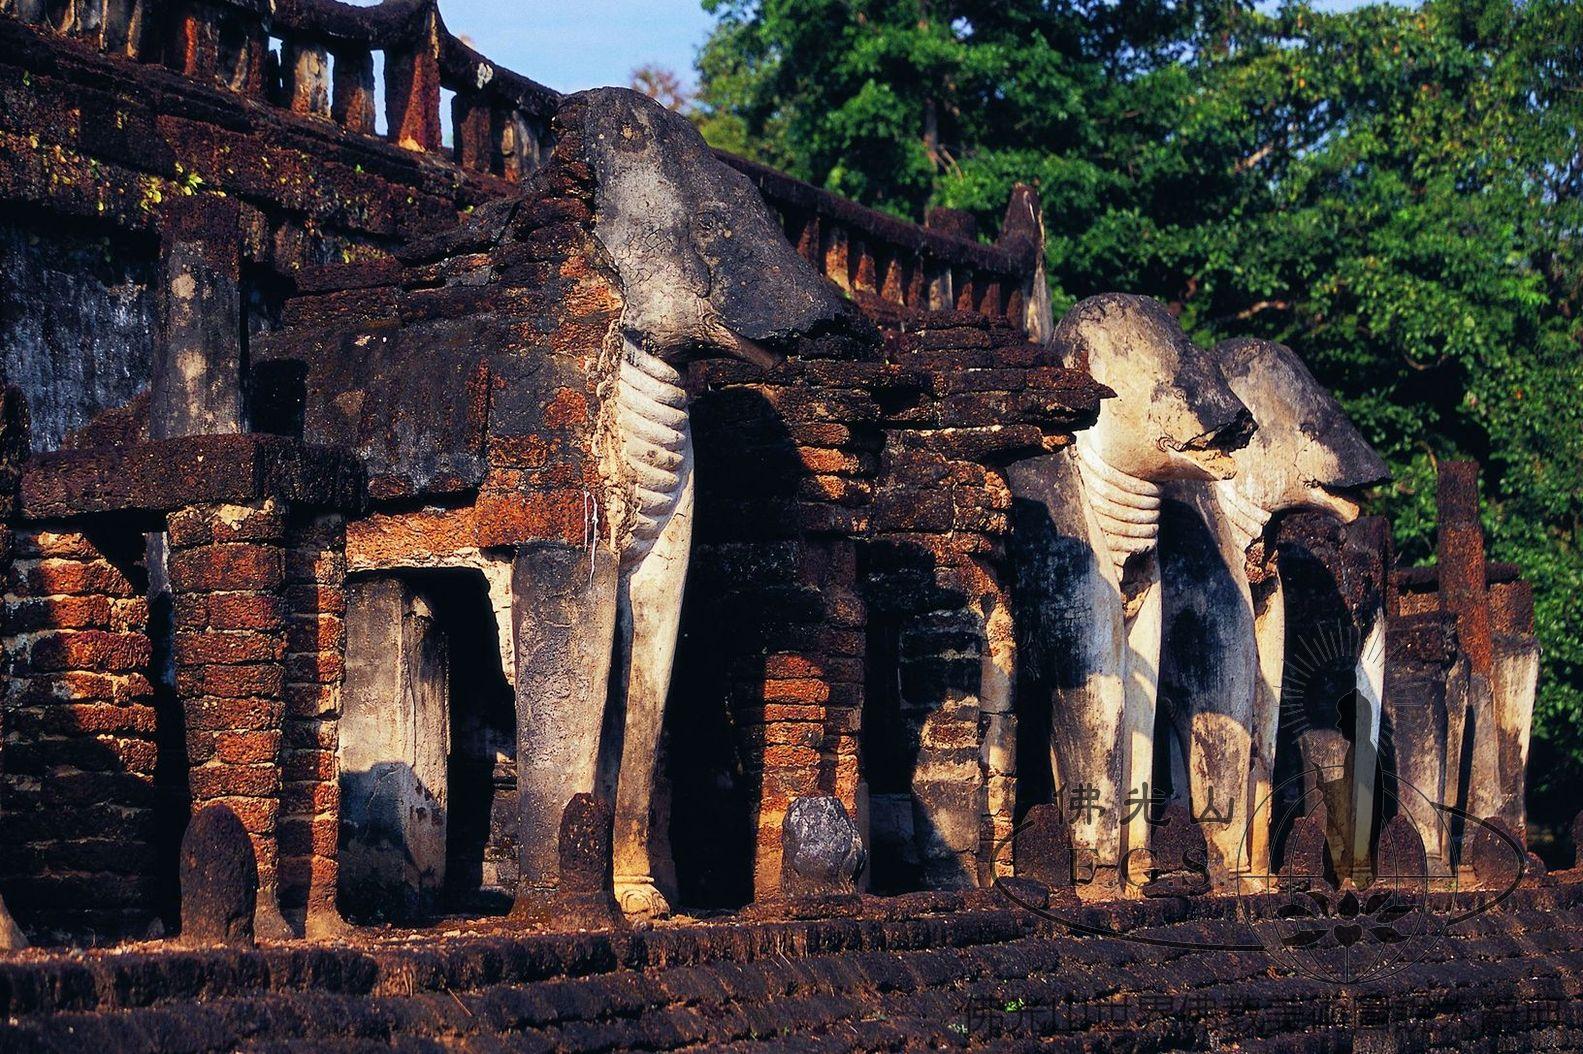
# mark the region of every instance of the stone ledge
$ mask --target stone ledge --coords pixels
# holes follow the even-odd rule
[[[273,497],[306,506],[360,513],[366,504],[366,473],[353,455],[339,449],[311,446],[277,435],[235,434],[179,437],[114,448],[57,451],[37,455],[24,464],[20,488],[21,516],[31,520],[59,519],[98,513],[162,513],[193,504],[245,503]]]
[[[723,964],[776,963],[860,954],[889,956],[924,951],[956,955],[1023,942],[1047,942],[1073,965],[1150,959],[1142,944],[1089,933],[1172,935],[1179,943],[1212,942],[1199,952],[1177,948],[1167,956],[1184,964],[1203,956],[1232,954],[1212,947],[1240,912],[1235,897],[1202,897],[1120,901],[1063,907],[1055,913],[1077,929],[1023,911],[992,890],[779,903],[736,918],[666,924],[649,931],[521,932],[501,919],[473,923],[465,930],[356,931],[346,943],[318,944],[296,941],[246,949],[183,950],[164,942],[97,951],[30,950],[0,961],[0,1017],[13,1019],[67,1012],[123,1011],[173,1002],[299,992],[365,997],[474,992],[500,985],[531,985],[631,971],[650,972]],[[1583,919],[1583,884],[1566,883],[1516,891],[1467,930],[1470,951],[1544,929],[1572,948]],[[1489,894],[1432,894],[1427,902],[1442,910],[1468,911]],[[815,917],[798,917],[801,908],[826,908]],[[1280,898],[1265,897],[1271,912]]]
[[[473,935],[411,931],[363,936],[357,945],[274,945],[255,950],[177,951],[148,946],[119,953],[26,953],[0,966],[0,1045],[7,1049],[356,1050],[809,1050],[1031,1049],[1042,1040],[1062,1049],[1102,1051],[1150,1049],[1338,1050],[1468,1049],[1470,1040],[1516,1034],[1520,1044],[1575,1045],[1583,1030],[1583,1011],[1575,1004],[1579,888],[1523,890],[1471,928],[1460,949],[1442,948],[1355,993],[1306,974],[1275,967],[1266,955],[1215,947],[1228,937],[1229,898],[1186,898],[1074,908],[1082,924],[1136,934],[1140,941],[1084,937],[1025,913],[987,909],[988,892],[855,899],[878,916],[786,922],[678,924],[645,932]]]

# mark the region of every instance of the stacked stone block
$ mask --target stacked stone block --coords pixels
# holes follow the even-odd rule
[[[169,515],[167,570],[173,599],[175,681],[185,714],[189,789],[193,810],[218,801],[236,812],[252,839],[258,854],[260,931],[263,936],[284,936],[279,914],[279,826],[282,783],[282,741],[287,634],[285,592],[285,510],[273,499],[250,504],[190,506]]]
[[[281,905],[289,917],[303,915],[309,933],[339,918],[335,910],[339,800],[336,757],[344,669],[346,593],[345,523],[341,515],[295,516],[288,522],[285,559],[286,640],[281,800],[279,833]]]
[[[714,720],[731,729],[738,772],[718,775],[747,800],[756,840],[755,896],[774,892],[783,811],[795,795],[836,794],[875,838],[874,880],[883,884],[896,856],[905,858],[900,886],[975,885],[993,878],[995,847],[1011,834],[1015,794],[1015,717],[1012,711],[1012,637],[1002,557],[1011,499],[1000,468],[1011,460],[1057,450],[1096,408],[1099,391],[1083,374],[1061,368],[1057,351],[1031,345],[1017,325],[968,313],[900,314],[886,304],[863,302],[882,325],[883,344],[813,346],[768,376],[722,362],[697,365],[694,425],[699,453],[699,527],[677,679],[678,727]],[[698,758],[692,745],[675,770],[721,758]],[[732,672],[728,679],[699,672],[721,661]],[[892,777],[865,770],[896,768]]]
[[[1013,640],[1004,550],[1012,498],[1001,469],[1012,461],[1060,448],[1095,393],[1087,379],[1061,367],[1057,350],[1031,344],[1014,324],[967,313],[935,313],[896,321],[887,327],[887,356],[913,378],[917,396],[887,416],[883,471],[877,483],[866,588],[872,608],[885,607],[896,639],[896,671],[874,671],[879,681],[895,680],[900,735],[909,746],[907,786],[893,800],[873,803],[877,878],[884,873],[887,849],[900,864],[894,876],[908,886],[982,885],[1011,870],[1010,854],[1001,851],[1013,828],[1016,793],[1016,718],[1013,708]]]
[[[11,562],[6,579],[3,642],[7,677],[3,716],[5,765],[0,787],[0,811],[5,824],[4,898],[32,932],[69,931],[101,937],[143,936],[164,902],[159,876],[155,720],[150,672],[151,650],[143,569],[130,559],[112,559],[90,535],[77,529],[19,528],[10,533]]]

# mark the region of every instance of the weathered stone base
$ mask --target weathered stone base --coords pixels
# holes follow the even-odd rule
[[[397,939],[358,946],[277,945],[256,950],[179,951],[156,945],[133,952],[27,956],[0,966],[0,1046],[6,1049],[369,1050],[797,1049],[847,1051],[926,1048],[1023,1049],[1050,1043],[1058,1049],[1463,1050],[1577,1047],[1583,1040],[1583,1005],[1576,1001],[1583,946],[1583,884],[1517,892],[1499,908],[1459,926],[1461,934],[1378,981],[1347,988],[1283,971],[1264,954],[1205,948],[1231,934],[1236,902],[1227,898],[1151,901],[1071,910],[1079,924],[1182,943],[1181,948],[1075,935],[1061,925],[1012,908],[990,890],[864,899],[865,916],[782,922],[690,923],[643,932]]]

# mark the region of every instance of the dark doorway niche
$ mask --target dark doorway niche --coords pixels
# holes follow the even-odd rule
[[[448,767],[449,809],[446,880],[442,905],[445,910],[471,914],[502,914],[509,910],[517,876],[516,739],[515,696],[504,674],[500,635],[483,573],[469,569],[437,572],[422,577],[438,622],[446,628],[450,653],[449,692],[451,722],[451,750]]]
[[[763,674],[762,658],[750,657],[756,637],[750,625],[733,611],[723,562],[711,547],[696,548],[684,595],[682,620],[665,722],[666,731],[661,761],[663,780],[668,783],[670,848],[674,865],[679,905],[689,910],[734,909],[752,901],[754,892],[753,862],[762,775],[744,767],[738,722],[732,708],[733,681],[750,682]]]
[[[915,849],[913,787],[918,751],[917,731],[904,717],[900,679],[901,661],[900,651],[901,619],[896,614],[871,612],[866,629],[860,770],[869,792],[870,890],[881,895],[921,889],[922,871]]]
[[[485,577],[478,569],[447,567],[360,576],[350,584],[345,702],[342,736],[341,908],[354,920],[420,921],[436,913],[490,914],[507,911],[515,881],[515,697],[504,675],[499,634]]]

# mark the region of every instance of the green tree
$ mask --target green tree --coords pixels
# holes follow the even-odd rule
[[[1406,560],[1432,556],[1434,463],[1446,457],[1482,460],[1491,557],[1516,562],[1535,586],[1544,661],[1530,781],[1537,807],[1576,808],[1557,794],[1583,772],[1583,551],[1583,357],[1580,353],[1583,203],[1583,6],[1563,0],[1429,0],[1417,8],[1381,5],[1325,14],[1299,4],[1264,13],[1246,4],[1036,0],[704,0],[719,26],[700,56],[700,122],[711,140],[873,205],[913,217],[929,202],[973,210],[989,230],[1017,180],[1040,188],[1049,235],[1048,268],[1057,310],[1093,292],[1122,288],[1166,300],[1201,343],[1244,334],[1280,339],[1300,351],[1389,460],[1396,480],[1378,496]]]

